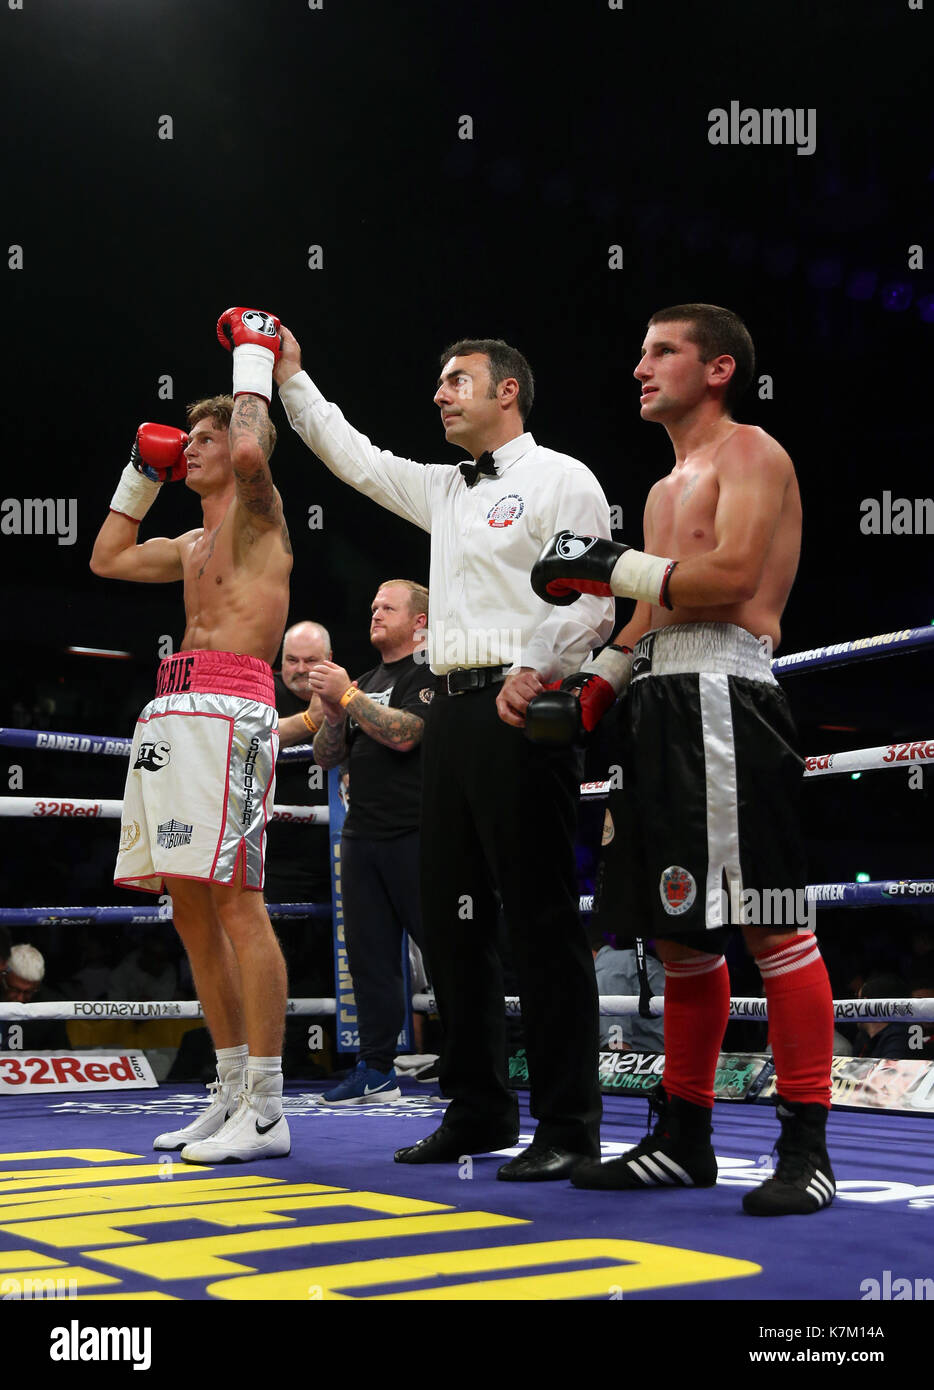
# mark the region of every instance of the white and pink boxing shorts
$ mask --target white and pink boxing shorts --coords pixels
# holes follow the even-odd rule
[[[265,828],[273,809],[278,734],[272,671],[267,662],[247,655],[207,650],[182,651],[160,663],[155,695],[139,716],[131,748],[114,882],[120,886],[159,894],[166,877],[239,884],[260,891],[264,882]]]

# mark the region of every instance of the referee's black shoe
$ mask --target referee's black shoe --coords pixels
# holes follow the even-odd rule
[[[463,1156],[493,1152],[514,1146],[518,1137],[518,1125],[497,1134],[478,1135],[465,1134],[453,1128],[442,1125],[435,1131],[412,1145],[397,1150],[394,1155],[395,1162],[409,1164],[424,1164],[450,1162],[458,1162]]]
[[[745,1213],[760,1216],[777,1216],[793,1214],[812,1214],[830,1205],[836,1192],[835,1180],[826,1147],[827,1108],[818,1104],[789,1102],[778,1096],[777,1111],[781,1124],[781,1134],[776,1144],[778,1160],[773,1176],[744,1196],[742,1205]]]
[[[660,1085],[650,1101],[650,1112],[659,1116],[654,1131],[626,1153],[604,1163],[597,1160],[584,1162],[572,1173],[571,1182],[576,1188],[631,1190],[658,1187],[705,1187],[715,1185],[717,1178],[717,1163],[711,1140],[711,1110],[676,1097],[668,1097]]]

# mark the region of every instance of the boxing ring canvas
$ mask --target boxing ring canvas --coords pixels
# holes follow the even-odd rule
[[[589,1193],[564,1183],[510,1184],[495,1180],[498,1164],[529,1142],[534,1126],[524,1094],[518,1147],[448,1165],[400,1166],[392,1151],[436,1127],[445,1102],[405,1079],[400,1103],[328,1110],[311,1090],[290,1085],[285,1100],[294,1145],[288,1159],[241,1165],[193,1166],[151,1149],[152,1136],[172,1117],[194,1117],[204,1100],[195,1088],[169,1087],[128,1097],[6,1098],[0,1146],[0,1281],[4,1298],[41,1283],[71,1304],[88,1301],[624,1301],[841,1301],[932,1297],[931,1223],[934,1218],[930,1119],[901,1114],[832,1113],[828,1137],[839,1184],[834,1204],[815,1218],[765,1221],[743,1215],[742,1193],[769,1174],[777,1123],[772,1106],[716,1104],[713,1135],[720,1173],[715,1189]],[[636,1143],[645,1130],[646,1104],[634,1097],[605,1097],[603,1152],[607,1158]]]

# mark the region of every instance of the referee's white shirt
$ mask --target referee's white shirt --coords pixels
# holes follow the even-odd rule
[[[578,670],[591,651],[609,640],[614,624],[614,600],[584,594],[573,605],[555,607],[538,598],[530,586],[529,573],[544,544],[560,529],[610,538],[609,504],[594,474],[580,461],[537,445],[528,431],[493,451],[498,476],[482,476],[470,489],[456,466],[427,466],[379,449],[346,421],[338,407],[326,401],[305,372],[298,372],[279,389],[292,428],[332,472],[359,491],[431,534],[428,629],[431,670],[440,676],[457,667],[495,665],[534,667],[545,680],[555,680]]]

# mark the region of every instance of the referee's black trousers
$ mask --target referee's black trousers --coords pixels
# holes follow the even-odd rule
[[[599,1154],[598,1007],[593,959],[579,915],[574,842],[580,789],[575,752],[538,747],[500,719],[495,706],[498,684],[456,696],[437,694],[429,710],[423,742],[422,910],[425,951],[444,1033],[439,1076],[442,1091],[452,1100],[443,1123],[469,1137],[507,1129],[515,1120],[518,1102],[506,1085],[504,979],[496,950],[497,904],[494,889],[500,893],[519,986],[530,1079],[530,1109],[538,1123],[535,1142],[589,1155]]]

